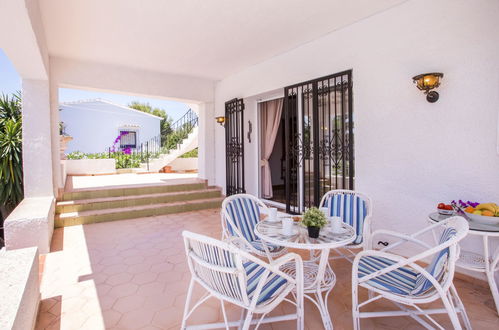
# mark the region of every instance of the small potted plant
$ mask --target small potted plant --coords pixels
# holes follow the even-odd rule
[[[322,211],[315,207],[311,207],[304,213],[302,223],[303,225],[307,226],[309,237],[314,238],[318,238],[319,234],[321,228],[325,226],[327,223],[326,217]]]

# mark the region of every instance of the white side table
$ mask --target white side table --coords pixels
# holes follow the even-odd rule
[[[312,258],[303,262],[304,282],[304,297],[313,302],[315,306],[319,309],[325,329],[333,329],[330,314],[327,307],[327,299],[336,282],[336,277],[328,261],[330,249],[337,248],[347,245],[353,242],[356,236],[353,228],[347,224],[343,224],[343,231],[341,234],[333,233],[328,225],[321,229],[319,238],[315,239],[309,238],[307,228],[303,227],[297,223],[294,223],[294,234],[290,236],[282,235],[282,222],[270,222],[265,220],[259,222],[255,228],[255,234],[264,242],[279,246],[312,251],[320,251],[320,256],[318,259]],[[291,264],[283,266],[282,270],[293,276],[295,271]]]
[[[499,238],[499,225],[490,225],[481,223],[474,221],[469,221],[469,235],[481,236],[483,244],[483,255],[477,254],[473,252],[461,250],[460,258],[456,264],[456,266],[473,271],[485,273],[489,284],[490,288],[496,307],[497,312],[499,315],[499,293],[497,284],[494,277],[495,272],[499,270],[499,247],[491,255],[489,245],[489,238]],[[429,214],[429,220],[434,223],[445,219],[450,216],[441,215],[437,212]]]

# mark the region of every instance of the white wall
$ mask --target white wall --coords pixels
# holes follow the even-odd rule
[[[104,152],[112,146],[121,129],[128,129],[137,131],[137,144],[144,143],[160,134],[160,118],[135,111],[124,109],[112,104],[99,101],[71,104],[64,104],[60,105],[60,120],[64,122],[67,134],[73,137],[73,140],[68,143],[68,147],[65,153],[70,153],[74,151],[79,151],[87,153]],[[127,125],[133,125],[138,127],[125,128]]]
[[[469,1],[465,0],[413,0],[339,30],[247,69],[219,82],[216,87],[215,115],[223,114],[225,101],[238,97],[246,98],[245,126],[248,118],[256,118],[256,99],[263,93],[296,83],[353,68],[353,83],[355,128],[356,189],[372,196],[374,203],[374,226],[409,232],[414,231],[426,225],[426,215],[435,209],[437,203],[457,199],[499,202],[499,157],[496,151],[499,104],[499,23],[499,2],[494,0]],[[440,99],[436,104],[430,104],[412,82],[412,75],[439,70],[445,74],[439,89]],[[258,187],[253,182],[258,175],[257,143],[245,143],[247,192],[257,194]],[[216,184],[225,187],[224,149],[216,148]],[[217,130],[215,145],[223,146],[223,130]],[[463,244],[476,249],[477,240]]]
[[[179,158],[181,157],[177,158],[168,165],[171,166],[171,167],[173,171],[182,171],[197,170],[198,168],[198,158]]]
[[[106,174],[112,174],[116,173],[116,159],[85,159],[71,160],[61,160],[64,170],[67,175],[83,175]]]

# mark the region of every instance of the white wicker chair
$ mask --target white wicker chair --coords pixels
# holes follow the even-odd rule
[[[426,328],[433,329],[433,326],[443,329],[430,315],[443,313],[448,314],[455,329],[461,329],[458,313],[462,318],[466,329],[472,329],[464,307],[453,284],[455,263],[459,256],[459,247],[458,242],[466,236],[469,229],[468,224],[464,218],[456,216],[440,222],[411,235],[407,235],[385,230],[379,230],[372,234],[373,239],[376,235],[391,236],[399,240],[389,246],[378,251],[372,250],[365,250],[358,253],[353,263],[352,280],[352,309],[354,329],[360,329],[360,318],[400,316],[406,315],[411,317]],[[390,299],[400,310],[373,312],[361,312],[360,309],[381,298]],[[406,243],[412,244],[407,251],[414,250],[415,245],[425,250],[408,258],[388,252]],[[438,245],[433,247],[416,237],[434,230],[442,231]],[[439,299],[443,302],[444,308],[422,309],[419,305],[433,302]],[[358,297],[358,286],[368,289],[369,296],[367,300],[359,304]],[[432,258],[431,263],[425,267],[419,265],[427,258]]]
[[[372,203],[371,199],[364,194],[350,190],[331,190],[324,195],[320,203],[320,207],[327,207],[329,210],[329,216],[339,216],[346,223],[353,227],[356,231],[357,237],[353,243],[341,249],[335,249],[339,256],[334,256],[329,259],[344,258],[352,262],[356,254],[350,249],[356,249],[365,248],[369,239],[371,233]]]
[[[296,320],[297,329],[303,329],[303,266],[301,257],[291,252],[269,264],[235,246],[206,236],[184,231],[183,234],[188,264],[192,277],[189,285],[181,329],[191,328],[186,326],[186,322],[198,306],[213,296],[220,300],[224,322],[192,326],[192,328],[200,329],[227,328],[237,326],[244,330],[249,329],[251,324],[256,324],[256,329],[260,324],[281,321]],[[271,317],[264,317],[284,300],[296,306],[296,313]],[[224,302],[229,302],[242,308],[244,313],[240,321],[227,321]],[[191,303],[193,288],[196,282],[208,292],[191,308]],[[296,279],[281,271],[280,267],[287,263],[294,263],[296,268]],[[253,320],[254,314],[263,314],[258,318]],[[295,298],[292,300],[286,297],[291,294]]]
[[[237,194],[225,198],[222,204],[221,218],[222,226],[222,239],[231,243],[253,254],[266,257],[270,260],[275,257],[282,255],[288,251],[284,247],[267,244],[262,241],[255,235],[254,230],[255,226],[260,220],[261,210],[264,213],[269,214],[267,206],[259,199],[253,195],[245,194]]]

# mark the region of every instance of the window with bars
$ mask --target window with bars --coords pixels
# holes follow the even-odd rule
[[[136,148],[137,146],[137,131],[120,130],[120,137],[121,135],[120,143],[120,147],[121,149],[128,148]]]

